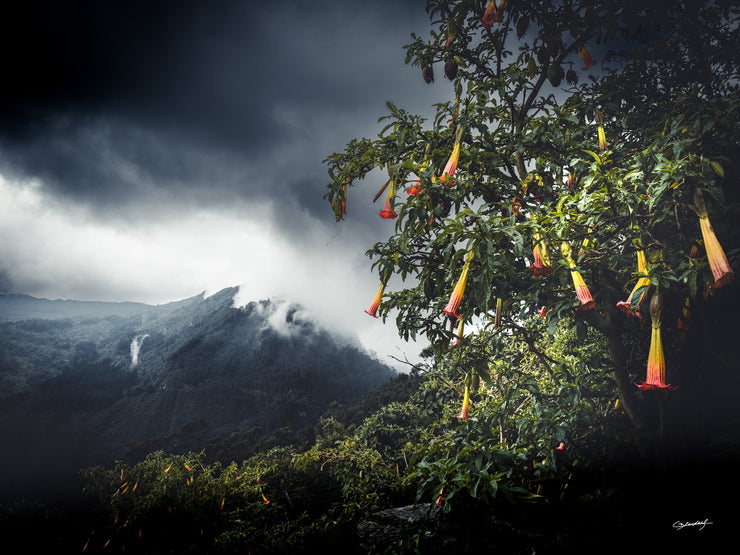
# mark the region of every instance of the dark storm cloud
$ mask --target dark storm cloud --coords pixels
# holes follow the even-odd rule
[[[360,133],[377,118],[384,101],[391,98],[403,71],[401,46],[426,18],[422,2],[296,1],[277,2],[150,0],[56,2],[43,1],[18,3],[5,11],[0,41],[5,85],[0,92],[0,171],[14,177],[39,177],[50,191],[78,202],[101,206],[133,203],[152,192],[194,195],[202,203],[204,184],[216,199],[222,191],[250,198],[273,195],[270,181],[278,165],[291,165],[296,175],[284,175],[280,195],[292,189],[318,209],[326,180],[320,161],[353,136],[352,130],[337,128],[336,115],[351,112]],[[294,155],[290,160],[281,159],[279,149],[289,145]],[[314,137],[301,136],[301,124],[310,123]],[[292,112],[300,122],[280,121],[279,114]]]

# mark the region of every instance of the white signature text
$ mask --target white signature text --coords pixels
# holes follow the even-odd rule
[[[673,523],[673,529],[680,530],[687,527],[693,527],[700,526],[699,530],[703,530],[707,525],[714,524],[708,519],[692,522],[685,522],[677,521]]]

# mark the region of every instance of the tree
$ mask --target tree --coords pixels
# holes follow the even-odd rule
[[[326,160],[331,181],[326,197],[338,220],[343,219],[350,187],[377,169],[388,173],[386,207],[381,216],[394,222],[392,236],[367,251],[380,278],[379,303],[367,311],[385,318],[394,310],[399,334],[405,338],[427,336],[438,365],[455,355],[455,329],[473,330],[458,340],[468,348],[455,382],[467,401],[479,379],[489,383],[498,357],[496,337],[520,336],[545,366],[564,363],[548,357],[541,346],[546,334],[536,335],[523,322],[540,312],[552,337],[559,323],[571,322],[576,331],[571,349],[591,331],[605,340],[613,391],[634,426],[643,455],[659,459],[707,445],[737,446],[738,412],[726,393],[738,384],[736,327],[737,287],[732,282],[740,245],[740,230],[731,224],[738,216],[738,59],[740,10],[730,0],[639,3],[633,0],[517,1],[427,0],[432,27],[429,38],[412,35],[405,62],[422,69],[422,78],[433,87],[434,67],[441,64],[451,85],[451,100],[438,105],[431,123],[389,102],[384,126],[377,139],[357,139]],[[402,281],[402,287],[389,291],[394,274]]]

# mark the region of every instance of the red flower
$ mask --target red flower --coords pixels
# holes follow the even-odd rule
[[[469,252],[466,257],[461,275],[452,293],[447,305],[443,310],[444,313],[455,318],[461,318],[461,315],[457,313],[457,311],[465,290],[469,271],[470,264],[472,260],[472,252]]]
[[[582,58],[585,66],[582,70],[587,70],[596,63],[595,62],[588,51],[584,45],[580,52]]]
[[[379,307],[384,291],[385,283],[381,283],[380,287],[373,300],[369,308],[365,312],[373,317],[377,318],[377,311]]]
[[[653,295],[650,305],[650,311],[652,323],[651,330],[651,342],[648,356],[647,373],[646,381],[641,384],[636,384],[639,389],[644,390],[673,390],[677,388],[665,383],[665,360],[662,342],[661,329],[662,295],[657,291]]]
[[[540,316],[545,317],[546,317],[547,308],[544,306],[537,310],[537,311]]]
[[[265,505],[269,504],[270,502],[262,492],[262,495],[263,501]]]
[[[565,446],[563,442],[561,442],[559,446],[555,449],[558,450],[563,451],[565,447]]]

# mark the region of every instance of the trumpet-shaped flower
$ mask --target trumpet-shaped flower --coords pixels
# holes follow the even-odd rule
[[[502,298],[498,297],[500,298],[497,298],[494,323],[494,328],[499,328],[501,324],[502,312]]]
[[[505,0],[502,0],[501,4],[496,8],[496,0],[490,0],[487,6],[481,21],[483,27],[487,29],[491,27],[493,23],[498,23],[503,22],[503,13],[505,6]]]
[[[377,318],[377,311],[379,307],[384,291],[385,283],[381,283],[380,287],[373,300],[369,308],[365,312],[373,317]]]
[[[591,66],[595,65],[595,62],[588,51],[584,45],[580,52],[582,58],[585,65],[583,70],[588,70]]]
[[[714,283],[711,287],[712,289],[719,288],[732,282],[734,278],[734,273],[729,264],[726,256],[716,236],[709,220],[708,214],[701,190],[697,188],[694,193],[694,204],[700,219],[700,225],[703,243],[714,278]]]
[[[448,161],[443,170],[442,175],[437,179],[440,181],[449,186],[453,186],[455,182],[453,178],[458,164],[460,152],[460,142],[456,141]]]
[[[542,306],[541,308],[537,310],[537,313],[541,316],[546,318],[547,310],[546,306]]]
[[[462,419],[469,419],[469,388],[466,383],[464,394],[463,402],[460,415],[457,416],[457,418]]]
[[[533,250],[534,264],[530,267],[534,276],[543,276],[552,272],[552,268],[549,253],[544,239],[539,231],[534,231],[534,238],[535,242]],[[534,216],[530,216],[533,220]]]
[[[405,192],[410,195],[416,195],[420,193],[423,189],[424,188],[420,185],[421,179],[422,178],[418,177],[417,178],[413,183],[411,187]]]
[[[381,218],[386,219],[395,219],[398,215],[392,208],[391,200],[395,197],[395,182],[391,178],[385,205],[384,210],[380,211]]]
[[[568,263],[576,292],[577,295],[582,305],[576,310],[589,310],[595,308],[595,303],[586,284],[581,274],[576,268],[576,264],[572,257],[570,246],[565,242],[561,242],[561,251]]]
[[[598,138],[600,151],[603,152],[607,149],[607,144],[603,124],[599,124],[598,127]]]
[[[600,111],[597,109],[595,112],[595,117],[597,125],[597,130],[599,146],[601,152],[603,152],[607,149],[607,145],[603,123],[603,117]]]
[[[465,291],[471,261],[473,257],[471,251],[466,256],[462,272],[454,289],[447,305],[443,310],[444,313],[453,318],[461,318],[461,315],[457,313],[461,300]]]
[[[656,290],[651,299],[650,306],[650,311],[652,323],[651,328],[651,342],[648,356],[647,371],[647,379],[641,384],[636,384],[639,389],[644,390],[673,390],[677,388],[665,383],[665,360],[662,341],[661,332],[662,295]]]
[[[729,265],[728,260],[716,236],[712,227],[708,216],[700,217],[700,226],[707,256],[714,278],[714,282],[711,288],[719,288],[732,282],[734,278],[734,273]]]
[[[640,277],[635,285],[626,301],[621,301],[616,304],[617,308],[630,315],[641,318],[639,309],[647,293],[647,287],[651,283],[648,277]],[[647,274],[647,263],[644,251],[641,249],[637,251],[638,271],[641,274]],[[642,289],[643,290],[633,306],[634,298],[637,292]]]

